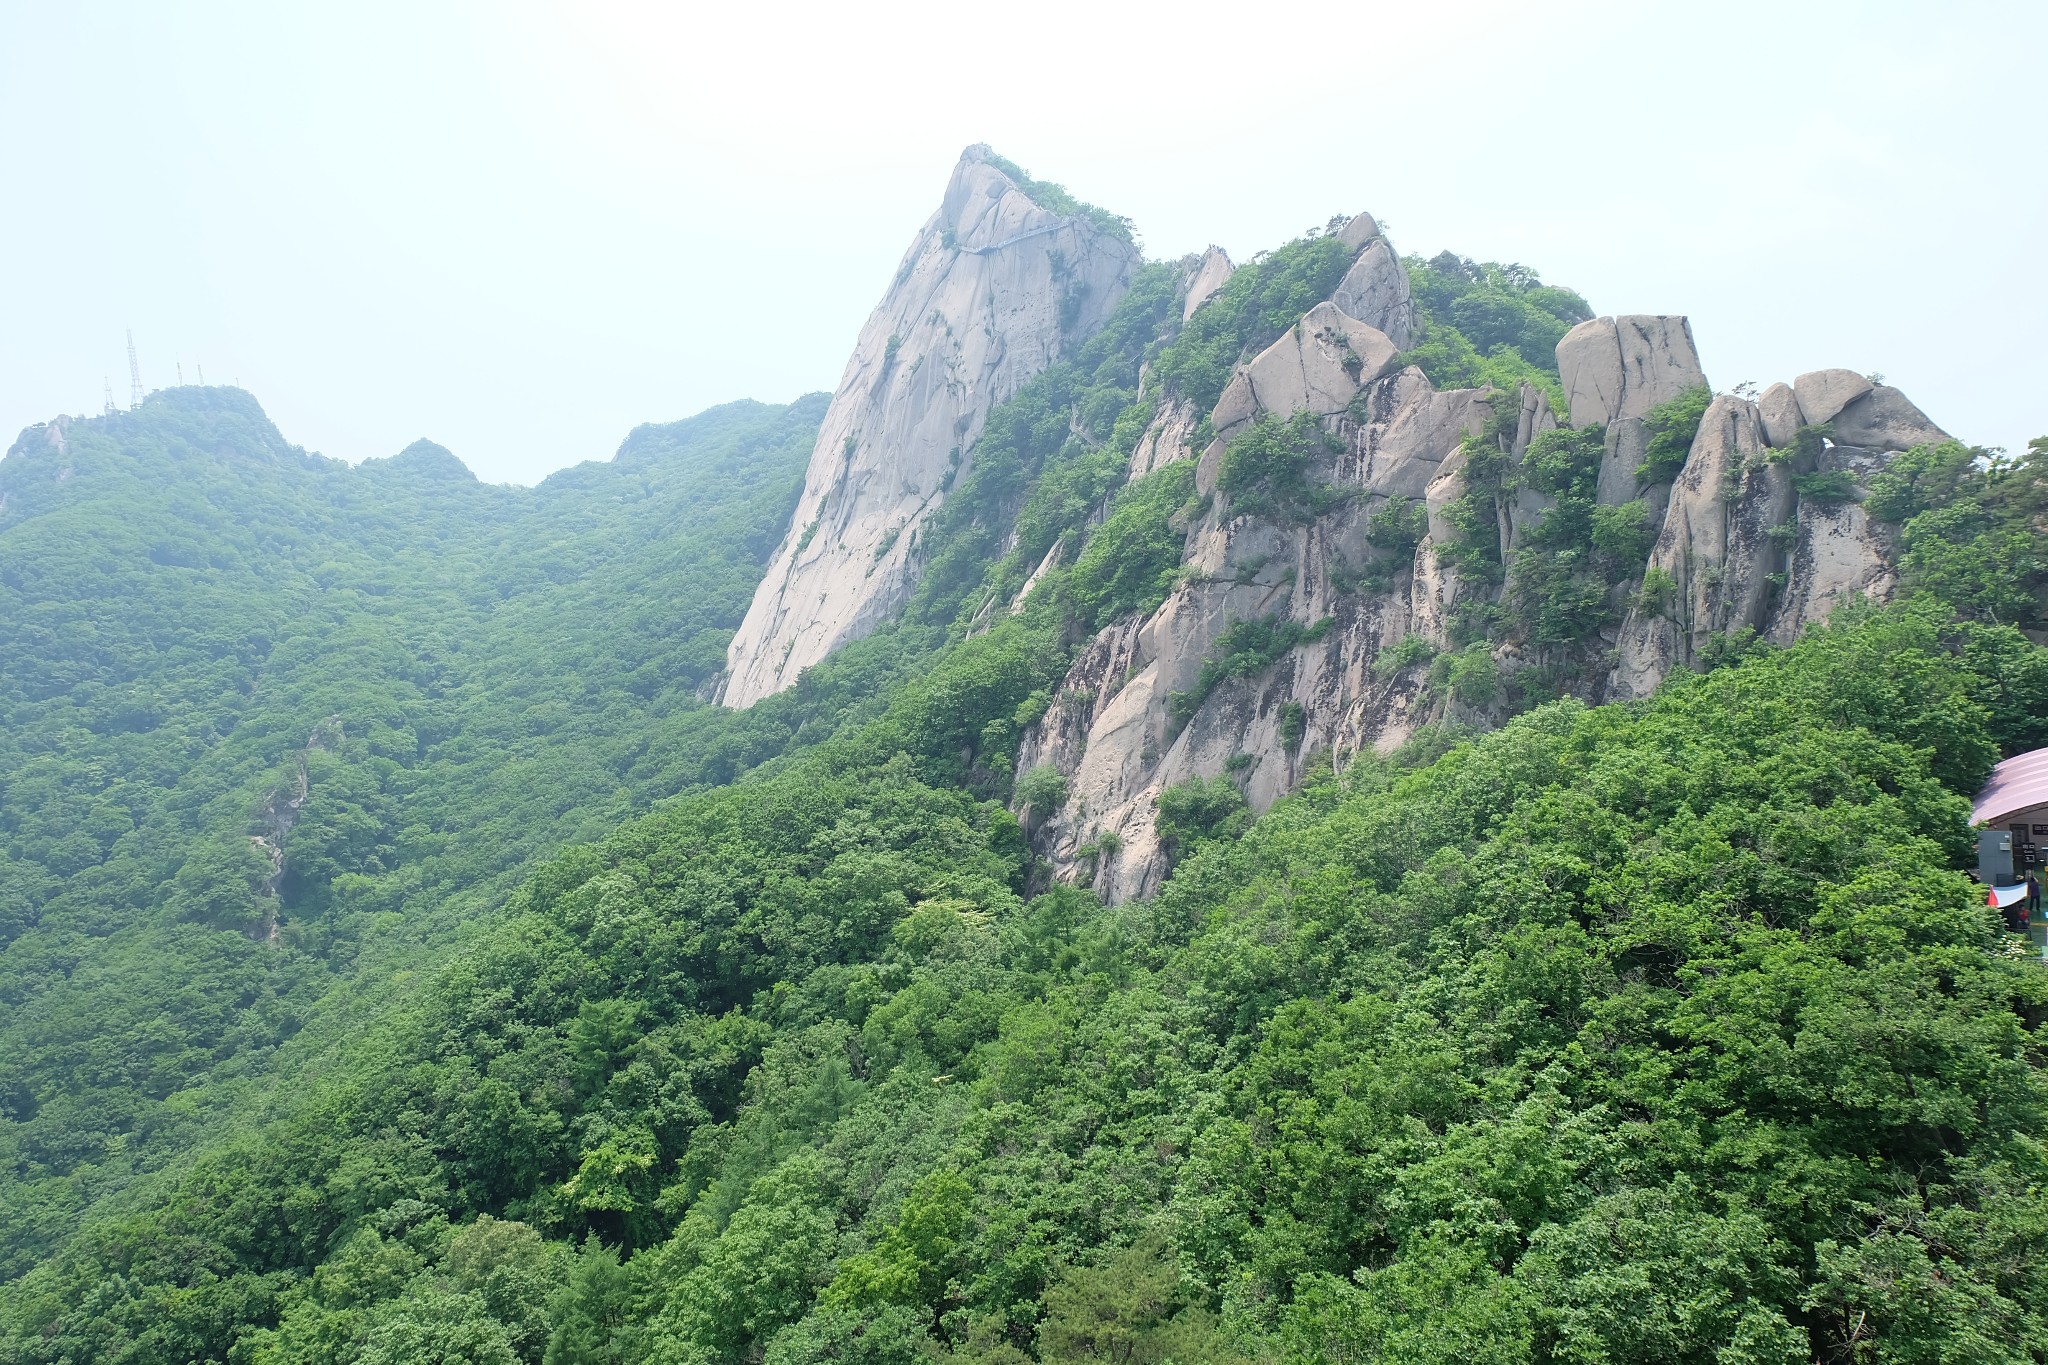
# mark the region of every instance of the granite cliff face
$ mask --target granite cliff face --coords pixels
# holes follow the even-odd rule
[[[1278,339],[1240,355],[1212,406],[1152,383],[1146,428],[1129,450],[1130,479],[1190,461],[1195,497],[1172,524],[1183,537],[1180,573],[1156,610],[1115,620],[1074,645],[1073,661],[1044,714],[1022,734],[1015,771],[1052,768],[1065,780],[1058,808],[1025,811],[1032,839],[1058,878],[1089,883],[1111,901],[1150,895],[1170,868],[1157,817],[1162,792],[1193,779],[1229,778],[1256,811],[1297,786],[1306,763],[1395,748],[1428,722],[1495,724],[1538,697],[1628,698],[1748,637],[1787,641],[1853,596],[1883,599],[1895,589],[1894,546],[1860,504],[1870,479],[1900,450],[1947,437],[1899,392],[1845,370],[1819,370],[1758,393],[1711,395],[1689,323],[1681,316],[1620,316],[1556,322],[1555,379],[1439,389],[1417,363],[1432,335],[1409,270],[1368,213],[1319,237],[1332,271]],[[1040,207],[980,149],[971,149],[862,338],[823,428],[798,511],[732,651],[723,700],[740,706],[794,681],[800,670],[889,616],[918,578],[918,529],[965,466],[989,409],[1096,329],[1128,284],[1138,253],[1121,235]],[[1233,441],[1281,426],[1314,435],[1309,505],[1281,507],[1225,477]],[[1169,332],[1232,293],[1233,263],[1216,247],[1181,264]],[[1530,626],[1530,578],[1543,569],[1578,573],[1575,629]],[[1008,604],[1015,611],[1060,561],[1057,543]],[[1569,490],[1557,483],[1559,451],[1575,463]],[[1246,631],[1268,642],[1243,665]],[[970,628],[989,628],[992,598]]]
[[[1753,400],[1727,394],[1713,399],[1673,489],[1645,575],[1654,584],[1623,625],[1616,665],[1605,694],[1614,697],[1646,696],[1674,668],[1698,663],[1715,640],[1750,631],[1783,644],[1851,597],[1888,598],[1896,586],[1895,551],[1889,530],[1873,522],[1860,504],[1870,479],[1899,451],[1948,438],[1900,392],[1843,369],[1802,374],[1791,386],[1775,385]]]
[[[914,238],[887,293],[863,328],[821,428],[794,518],[730,648],[720,700],[740,708],[794,683],[800,673],[839,646],[869,633],[901,605],[917,581],[919,530],[972,460],[972,447],[990,410],[1096,330],[1124,293],[1140,253],[1126,231],[1087,213],[1063,214],[1039,205],[983,146],[964,152],[938,209]]]
[[[1187,415],[1166,408],[1139,449],[1145,468],[1193,458],[1207,511],[1188,529],[1184,580],[1152,616],[1113,623],[1085,646],[1017,758],[1019,771],[1050,765],[1066,777],[1066,802],[1033,820],[1035,842],[1060,877],[1087,882],[1112,902],[1152,894],[1170,866],[1157,826],[1159,794],[1178,783],[1230,774],[1254,810],[1263,810],[1299,782],[1304,756],[1391,749],[1428,721],[1498,722],[1505,714],[1501,698],[1468,701],[1431,679],[1428,661],[1457,649],[1459,610],[1501,604],[1511,585],[1468,580],[1442,556],[1475,447],[1519,468],[1534,439],[1561,424],[1541,391],[1437,390],[1418,368],[1399,366],[1389,338],[1326,301],[1238,372],[1208,420],[1216,438],[1201,452],[1186,445]],[[1714,639],[1748,629],[1784,641],[1853,593],[1883,599],[1894,586],[1890,543],[1857,503],[1864,485],[1895,451],[1944,436],[1900,395],[1839,371],[1801,377],[1810,405],[1785,408],[1767,435],[1763,403],[1723,395],[1710,403],[1675,483],[1641,487],[1646,414],[1706,382],[1684,317],[1596,318],[1571,331],[1556,349],[1571,426],[1604,429],[1596,499],[1603,507],[1640,503],[1656,547],[1629,587],[1632,600],[1650,568],[1672,578],[1665,602],[1631,601],[1622,624],[1572,646],[1482,645],[1492,669],[1561,671],[1555,690],[1594,702],[1646,693],[1673,668],[1696,662]],[[1265,414],[1283,417],[1312,412],[1334,444],[1321,475],[1347,495],[1332,512],[1298,525],[1236,514],[1216,485],[1228,439]],[[1312,636],[1260,671],[1216,684],[1189,713],[1204,666],[1234,622],[1285,620]],[[1359,588],[1359,566],[1373,561],[1372,518],[1399,498],[1422,502],[1428,527],[1389,584]],[[1507,562],[1550,504],[1524,487],[1503,501],[1498,535]],[[1832,472],[1848,478],[1838,496],[1800,497],[1795,479]],[[1826,422],[1866,444],[1799,437]]]

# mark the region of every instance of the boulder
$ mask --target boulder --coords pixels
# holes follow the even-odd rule
[[[1846,404],[1833,420],[1833,437],[1838,444],[1882,451],[1903,451],[1919,445],[1937,443],[1951,439],[1897,389],[1879,384]]]
[[[1803,425],[1794,389],[1780,381],[1764,390],[1756,401],[1767,442],[1773,449],[1788,449],[1793,444],[1797,431]]]
[[[1707,383],[1687,319],[1681,316],[1627,315],[1589,320],[1571,329],[1557,345],[1556,356],[1566,394],[1569,420],[1573,426],[1610,425],[1621,418],[1640,418],[1652,407]]]
[[[1568,418],[1574,426],[1602,425],[1611,421],[1619,409],[1623,390],[1621,357],[1614,318],[1605,317],[1586,320],[1570,329],[1554,349],[1566,397]]]
[[[1382,236],[1377,220],[1370,213],[1362,212],[1349,219],[1339,231],[1338,236],[1341,243],[1350,251],[1357,252],[1369,242]]]
[[[1793,385],[1803,425],[1814,426],[1831,421],[1849,404],[1875,387],[1868,378],[1849,370],[1836,368],[1802,374],[1795,379]]]
[[[1237,373],[1228,384],[1210,419],[1217,436],[1226,440],[1258,416],[1270,413],[1284,418],[1305,410],[1324,417],[1344,412],[1361,388],[1390,371],[1398,350],[1383,332],[1343,313],[1332,303],[1317,304],[1299,323]]]

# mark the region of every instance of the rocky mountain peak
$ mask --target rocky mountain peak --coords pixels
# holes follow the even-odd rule
[[[864,325],[821,428],[794,518],[730,647],[720,699],[740,708],[794,683],[801,672],[839,646],[872,631],[904,602],[919,577],[919,532],[967,466],[989,411],[1093,334],[1124,294],[1141,256],[1126,226],[977,145],[963,151],[937,209],[915,236],[882,300]]]

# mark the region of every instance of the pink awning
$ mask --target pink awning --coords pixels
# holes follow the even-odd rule
[[[1973,805],[1972,823],[1978,825],[1995,824],[2013,813],[2048,803],[2048,747],[2015,756],[1996,765],[1987,783],[1978,794]]]

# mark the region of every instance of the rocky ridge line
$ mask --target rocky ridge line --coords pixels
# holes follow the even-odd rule
[[[1192,458],[1203,512],[1187,529],[1184,580],[1150,617],[1114,622],[1083,647],[1042,719],[1024,736],[1017,771],[1052,766],[1067,782],[1058,810],[1027,813],[1034,843],[1061,879],[1089,884],[1111,902],[1151,895],[1170,867],[1157,824],[1159,794],[1178,783],[1229,775],[1258,812],[1298,784],[1306,755],[1391,750],[1429,721],[1499,722],[1503,705],[1465,705],[1429,681],[1425,655],[1451,650],[1459,604],[1502,600],[1502,586],[1467,582],[1438,555],[1454,533],[1445,511],[1464,491],[1468,442],[1490,437],[1515,469],[1539,434],[1561,424],[1540,391],[1437,390],[1417,367],[1399,367],[1390,327],[1405,331],[1414,309],[1397,259],[1365,215],[1346,234],[1386,253],[1371,289],[1353,288],[1368,251],[1337,292],[1236,373],[1208,419],[1216,439],[1199,452],[1187,444],[1201,416],[1164,403],[1133,457],[1133,475]],[[1859,505],[1867,481],[1899,450],[1946,436],[1900,394],[1845,371],[1820,371],[1751,399],[1714,398],[1674,482],[1639,487],[1649,410],[1707,383],[1686,318],[1625,315],[1585,321],[1556,347],[1570,425],[1606,429],[1596,499],[1608,507],[1640,501],[1655,545],[1643,570],[1613,596],[1630,603],[1620,621],[1574,651],[1502,643],[1488,651],[1499,670],[1568,662],[1579,670],[1565,690],[1590,702],[1644,694],[1674,668],[1697,662],[1714,637],[1746,630],[1787,641],[1853,594],[1883,599],[1895,588],[1892,546]],[[1227,442],[1265,414],[1283,418],[1309,411],[1336,445],[1321,474],[1348,495],[1331,511],[1299,525],[1235,513],[1217,483]],[[1307,638],[1255,676],[1226,679],[1201,696],[1200,673],[1233,622],[1286,621]],[[1389,586],[1356,591],[1360,566],[1372,562],[1371,518],[1398,497],[1421,501],[1428,527]],[[1501,554],[1506,563],[1551,502],[1523,487],[1503,515]],[[1844,474],[1850,486],[1840,498],[1799,497],[1799,477]],[[1637,589],[1652,569],[1671,579],[1670,601],[1644,604]],[[1347,312],[1339,300],[1372,310],[1370,321]]]

